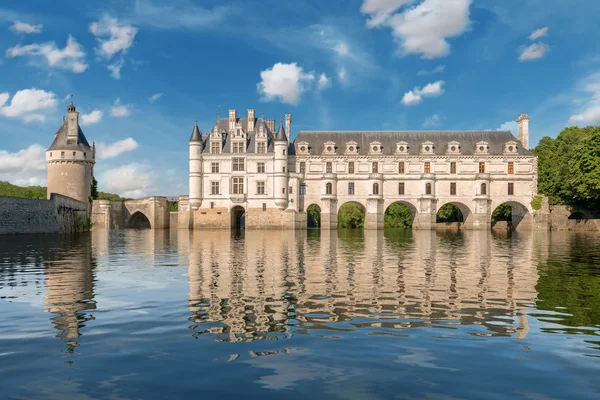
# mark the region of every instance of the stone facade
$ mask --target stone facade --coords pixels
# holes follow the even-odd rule
[[[91,215],[92,227],[110,229],[137,228],[164,229],[170,228],[171,215],[167,198],[155,196],[141,199],[122,201],[94,200],[92,204],[92,211]],[[174,220],[178,217],[174,215]]]
[[[529,117],[522,113],[517,120],[519,140],[507,131],[300,131],[294,141],[290,142],[292,118],[288,113],[275,133],[274,121],[255,117],[254,110],[248,110],[248,118],[238,118],[236,110],[230,110],[228,118],[219,118],[210,132],[203,134],[195,125],[189,144],[190,151],[189,198],[185,198],[186,212],[178,212],[178,226],[193,228],[229,228],[243,225],[247,228],[273,228],[296,229],[306,228],[306,209],[313,204],[320,207],[322,229],[336,229],[338,209],[348,202],[360,204],[365,213],[365,229],[383,229],[386,208],[397,202],[407,205],[414,215],[413,229],[435,229],[438,210],[446,204],[456,205],[464,216],[464,229],[490,229],[492,212],[501,204],[508,203],[513,209],[513,227],[520,229],[534,229],[533,212],[530,202],[537,193],[537,157],[528,150]]]

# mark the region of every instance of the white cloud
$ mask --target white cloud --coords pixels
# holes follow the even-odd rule
[[[186,0],[170,0],[167,5],[163,2],[156,2],[149,0],[135,0],[134,13],[133,17],[137,23],[154,27],[155,28],[167,30],[188,29],[190,30],[203,29],[214,26],[220,23],[228,16],[234,15],[239,12],[236,8],[227,6],[216,6],[211,9],[195,5],[194,3]],[[159,5],[155,3],[163,3]]]
[[[118,194],[125,197],[138,198],[148,196],[153,189],[151,185],[153,174],[149,166],[144,164],[136,163],[131,163],[116,168],[110,169],[100,175],[98,179],[99,183],[103,189],[109,192]]]
[[[103,116],[103,112],[100,110],[96,109],[94,110],[88,114],[81,114],[81,125],[88,125],[95,124],[100,122]]]
[[[165,95],[162,93],[156,93],[149,97],[148,101],[152,104],[154,103],[162,97]]]
[[[86,54],[82,45],[77,42],[75,38],[69,35],[66,46],[62,49],[58,49],[55,42],[40,43],[42,44],[35,43],[27,45],[18,45],[6,50],[6,56],[12,58],[22,56],[28,56],[36,60],[43,60],[50,67],[69,70],[75,73],[81,73],[85,71],[88,66],[85,62],[85,58]]]
[[[29,186],[30,185],[46,185],[46,170],[45,153],[46,149],[41,144],[34,144],[24,149],[12,153],[5,150],[0,150],[0,180],[10,182],[17,185]]]
[[[19,118],[26,122],[38,121],[43,122],[46,117],[45,112],[54,108],[58,102],[54,92],[47,92],[43,90],[33,88],[17,91],[13,97],[9,105],[4,105],[9,100],[9,93],[0,93],[0,115],[12,118]]]
[[[539,59],[543,57],[549,49],[549,45],[542,43],[534,43],[524,49],[521,54],[519,58],[520,61],[529,61]]]
[[[546,26],[533,31],[529,37],[530,40],[536,40],[542,37],[548,36],[549,28]]]
[[[431,75],[439,73],[444,72],[445,68],[445,65],[439,65],[434,68],[435,69],[429,70],[421,70],[417,72],[417,75],[420,76]]]
[[[341,67],[338,72],[338,77],[340,81],[345,81],[347,77],[347,72],[345,68],[346,67]]]
[[[120,80],[121,77],[120,72],[122,68],[124,65],[125,61],[123,57],[122,57],[116,61],[112,64],[107,65],[107,68],[110,72],[111,77],[112,77],[117,80]]]
[[[439,115],[437,113],[430,116],[425,119],[422,125],[425,128],[429,128],[438,127],[441,123],[441,122],[444,118]]]
[[[101,142],[97,143],[97,159],[102,160],[114,158],[124,153],[132,151],[139,147],[138,143],[132,138],[130,137],[123,140],[118,141],[107,145]]]
[[[517,128],[517,122],[514,120],[510,121],[508,121],[502,124],[501,125],[498,129],[498,130],[503,131],[509,131],[515,135],[518,133]]]
[[[129,116],[131,112],[130,107],[130,106],[121,104],[120,98],[116,98],[114,105],[111,109],[111,115],[115,117],[125,117]]]
[[[105,16],[98,21],[91,23],[89,27],[91,33],[97,38],[99,45],[96,49],[99,55],[107,59],[111,58],[118,53],[126,53],[133,44],[138,29],[130,25],[120,23],[117,19]]]
[[[337,54],[342,55],[346,55],[349,53],[349,49],[348,45],[344,42],[341,42],[336,45],[335,44],[334,50]]]
[[[578,112],[570,116],[569,121],[570,124],[579,125],[595,125],[600,124],[600,73],[596,73],[589,76],[583,80],[578,91],[582,92],[581,95],[581,101],[583,105],[582,109]]]
[[[422,100],[424,98],[439,97],[445,92],[443,87],[445,83],[444,81],[435,81],[437,82],[430,83],[421,89],[420,87],[416,87],[412,90],[404,94],[402,101],[403,104],[408,105],[415,105],[419,104]]]
[[[370,27],[386,26],[391,28],[393,36],[399,43],[403,53],[410,54],[419,54],[423,58],[432,59],[447,56],[450,52],[450,45],[446,39],[459,36],[467,30],[470,24],[469,11],[472,0],[419,0],[419,4],[413,7],[406,7],[400,12],[393,14],[397,9],[416,1],[410,0],[403,1],[381,0],[364,0],[361,10],[371,17],[366,24]]]
[[[257,89],[265,101],[278,100],[286,104],[296,105],[300,102],[302,94],[306,91],[310,89],[312,83],[315,79],[314,73],[305,73],[303,68],[294,63],[287,64],[281,63],[276,63],[272,68],[261,71],[261,81],[257,85]]]
[[[329,79],[325,73],[322,73],[319,77],[317,84],[317,90],[320,91],[324,90],[330,87],[331,85],[331,83]]]
[[[9,29],[14,32],[16,33],[29,34],[34,34],[41,33],[43,26],[44,25],[34,25],[30,24],[20,21],[15,21],[11,27]]]

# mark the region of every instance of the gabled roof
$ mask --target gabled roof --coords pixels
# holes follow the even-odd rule
[[[396,143],[403,141],[407,143],[409,155],[421,155],[421,145],[428,141],[433,143],[434,150],[433,155],[446,155],[446,146],[453,141],[458,141],[460,145],[460,155],[475,155],[475,148],[478,142],[483,141],[487,142],[489,147],[488,155],[504,155],[504,144],[510,141],[517,141],[517,154],[527,156],[534,155],[529,150],[525,149],[521,143],[514,137],[510,131],[300,131],[293,143],[305,142],[309,143],[311,155],[320,155],[323,151],[323,144],[328,141],[334,141],[338,148],[342,148],[348,142],[352,141],[357,142],[358,154],[368,154],[370,148],[369,144],[376,141],[381,143],[383,147],[382,155],[393,155],[396,151]]]
[[[269,130],[268,126],[263,118],[256,118],[255,121],[254,130],[250,131],[247,130],[248,124],[248,118],[238,118],[236,123],[239,123],[246,133],[246,153],[256,153],[256,134],[262,126],[267,138],[267,152],[274,152],[273,143],[274,137],[273,133]],[[217,121],[216,128],[219,132],[223,132],[224,142],[221,153],[232,153],[232,137],[229,133],[229,122],[228,118],[221,118]],[[206,154],[210,153],[210,134],[202,136],[203,143],[203,153]]]
[[[65,121],[56,133],[55,138],[52,144],[48,150],[70,150],[91,151],[91,148],[80,127],[78,125],[78,134],[76,140],[69,140],[68,135],[68,122]]]

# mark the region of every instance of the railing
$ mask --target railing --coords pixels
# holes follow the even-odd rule
[[[247,196],[246,194],[234,194],[230,196],[230,200],[234,203],[242,203],[246,202]]]
[[[369,175],[369,179],[379,180],[383,180],[383,173],[370,173]]]

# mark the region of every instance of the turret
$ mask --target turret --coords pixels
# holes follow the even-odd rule
[[[529,116],[526,114],[520,114],[516,120],[518,127],[518,139],[522,144],[525,149],[529,149]]]
[[[202,134],[198,127],[197,121],[196,120],[189,143],[189,201],[190,207],[194,210],[198,209],[202,202]]]
[[[287,166],[288,156],[287,152],[288,148],[288,143],[286,134],[283,127],[283,123],[280,123],[279,129],[274,138],[274,150],[275,154],[274,161],[274,193],[275,203],[278,208],[283,210],[287,207],[288,201],[288,173]]]
[[[47,199],[53,193],[60,194],[86,203],[90,200],[93,180],[93,170],[95,163],[95,146],[91,148],[79,125],[79,114],[71,101],[67,109],[67,118],[63,119],[63,123],[54,136],[54,141],[46,152],[47,172]]]

